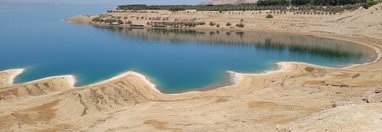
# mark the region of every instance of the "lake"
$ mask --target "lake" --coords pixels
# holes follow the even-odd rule
[[[364,63],[372,60],[373,50],[350,42],[314,37],[280,33],[260,32],[256,31],[250,32],[197,31],[191,30],[132,29],[128,28],[99,27],[65,22],[64,19],[71,16],[82,14],[93,14],[100,13],[109,9],[104,7],[94,7],[75,5],[67,5],[63,6],[53,5],[38,4],[34,5],[0,5],[0,12],[1,23],[0,28],[0,70],[16,68],[25,68],[25,72],[16,78],[17,83],[26,82],[51,76],[70,74],[76,76],[77,82],[76,86],[83,86],[107,79],[128,71],[135,71],[145,75],[158,86],[161,91],[167,93],[175,93],[206,88],[216,87],[229,84],[229,77],[226,71],[232,71],[248,73],[258,73],[276,69],[276,62],[285,61],[302,62],[332,67],[343,67],[353,64]]]

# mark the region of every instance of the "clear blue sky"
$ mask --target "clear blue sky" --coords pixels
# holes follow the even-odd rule
[[[200,3],[205,0],[0,0],[0,3],[4,2],[11,3],[40,3],[59,4],[104,4],[111,5],[130,4],[145,4],[149,5],[168,4],[200,4]]]

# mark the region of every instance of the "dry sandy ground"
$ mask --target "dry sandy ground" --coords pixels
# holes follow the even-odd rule
[[[162,94],[142,75],[133,72],[129,72],[108,80],[89,86],[78,88],[72,86],[75,82],[73,76],[67,76],[53,77],[22,84],[12,84],[12,80],[16,75],[20,74],[20,70],[11,70],[0,72],[0,131],[7,131],[283,131],[382,131],[382,60],[378,59],[370,63],[340,69],[323,67],[307,64],[288,62],[279,63],[280,70],[262,74],[253,74],[233,73],[236,81],[234,85],[201,92],[190,92],[179,94]],[[314,16],[276,15],[274,19],[253,19],[258,23],[253,23],[245,29],[259,29],[339,39],[369,46],[377,51],[380,57],[382,46],[382,3],[367,10],[362,9],[333,16]],[[76,22],[86,22],[89,18],[85,15],[69,19]],[[210,19],[217,19],[213,14]],[[250,25],[249,20],[245,20],[246,24]]]

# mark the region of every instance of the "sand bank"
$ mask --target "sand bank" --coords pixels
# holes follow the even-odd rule
[[[3,74],[0,74],[0,87],[6,87],[12,84],[13,84],[14,80],[15,79],[17,75],[21,74],[23,71],[23,69],[13,69],[9,70],[1,71],[0,72],[1,73]]]

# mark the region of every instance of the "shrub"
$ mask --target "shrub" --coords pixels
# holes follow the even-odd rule
[[[220,24],[217,24],[216,27],[220,27]]]
[[[376,0],[372,1],[367,1],[368,6],[370,7],[379,3],[379,1],[374,1]]]
[[[269,19],[270,19],[274,17],[270,14],[269,14],[265,17]]]
[[[210,25],[211,26],[215,26],[217,24],[214,22],[210,22],[209,26]]]
[[[130,24],[128,25],[132,24],[132,21],[128,20],[130,21],[126,22],[126,24]]]
[[[227,26],[231,26],[232,24],[228,22],[226,25]]]
[[[103,22],[103,19],[102,19],[98,17],[96,18],[95,18],[91,21],[96,22]]]
[[[245,25],[242,23],[238,23],[240,24],[236,24],[236,27],[243,28]]]
[[[227,12],[230,14],[243,14],[243,12],[237,13],[233,13],[228,11],[236,11],[257,10],[277,10],[277,12],[273,11],[272,13],[280,14],[282,12],[278,11],[286,9],[291,6],[300,7],[304,9],[308,9],[315,8],[314,6],[345,6],[366,3],[369,5],[372,5],[378,2],[381,2],[381,0],[258,0],[257,3],[236,4],[216,5],[209,5],[211,4],[201,5],[146,5],[138,4],[132,5],[122,5],[118,6],[117,10],[123,10],[133,12],[138,12],[138,10],[167,10],[171,11],[174,13],[182,13],[177,11],[193,10],[202,11],[215,11],[219,13]],[[185,14],[194,13],[192,12],[188,12]],[[113,12],[111,9],[107,12]],[[147,11],[140,11],[145,12]],[[215,14],[217,13],[212,13]]]
[[[125,23],[121,20],[117,20],[117,21],[119,25]]]

